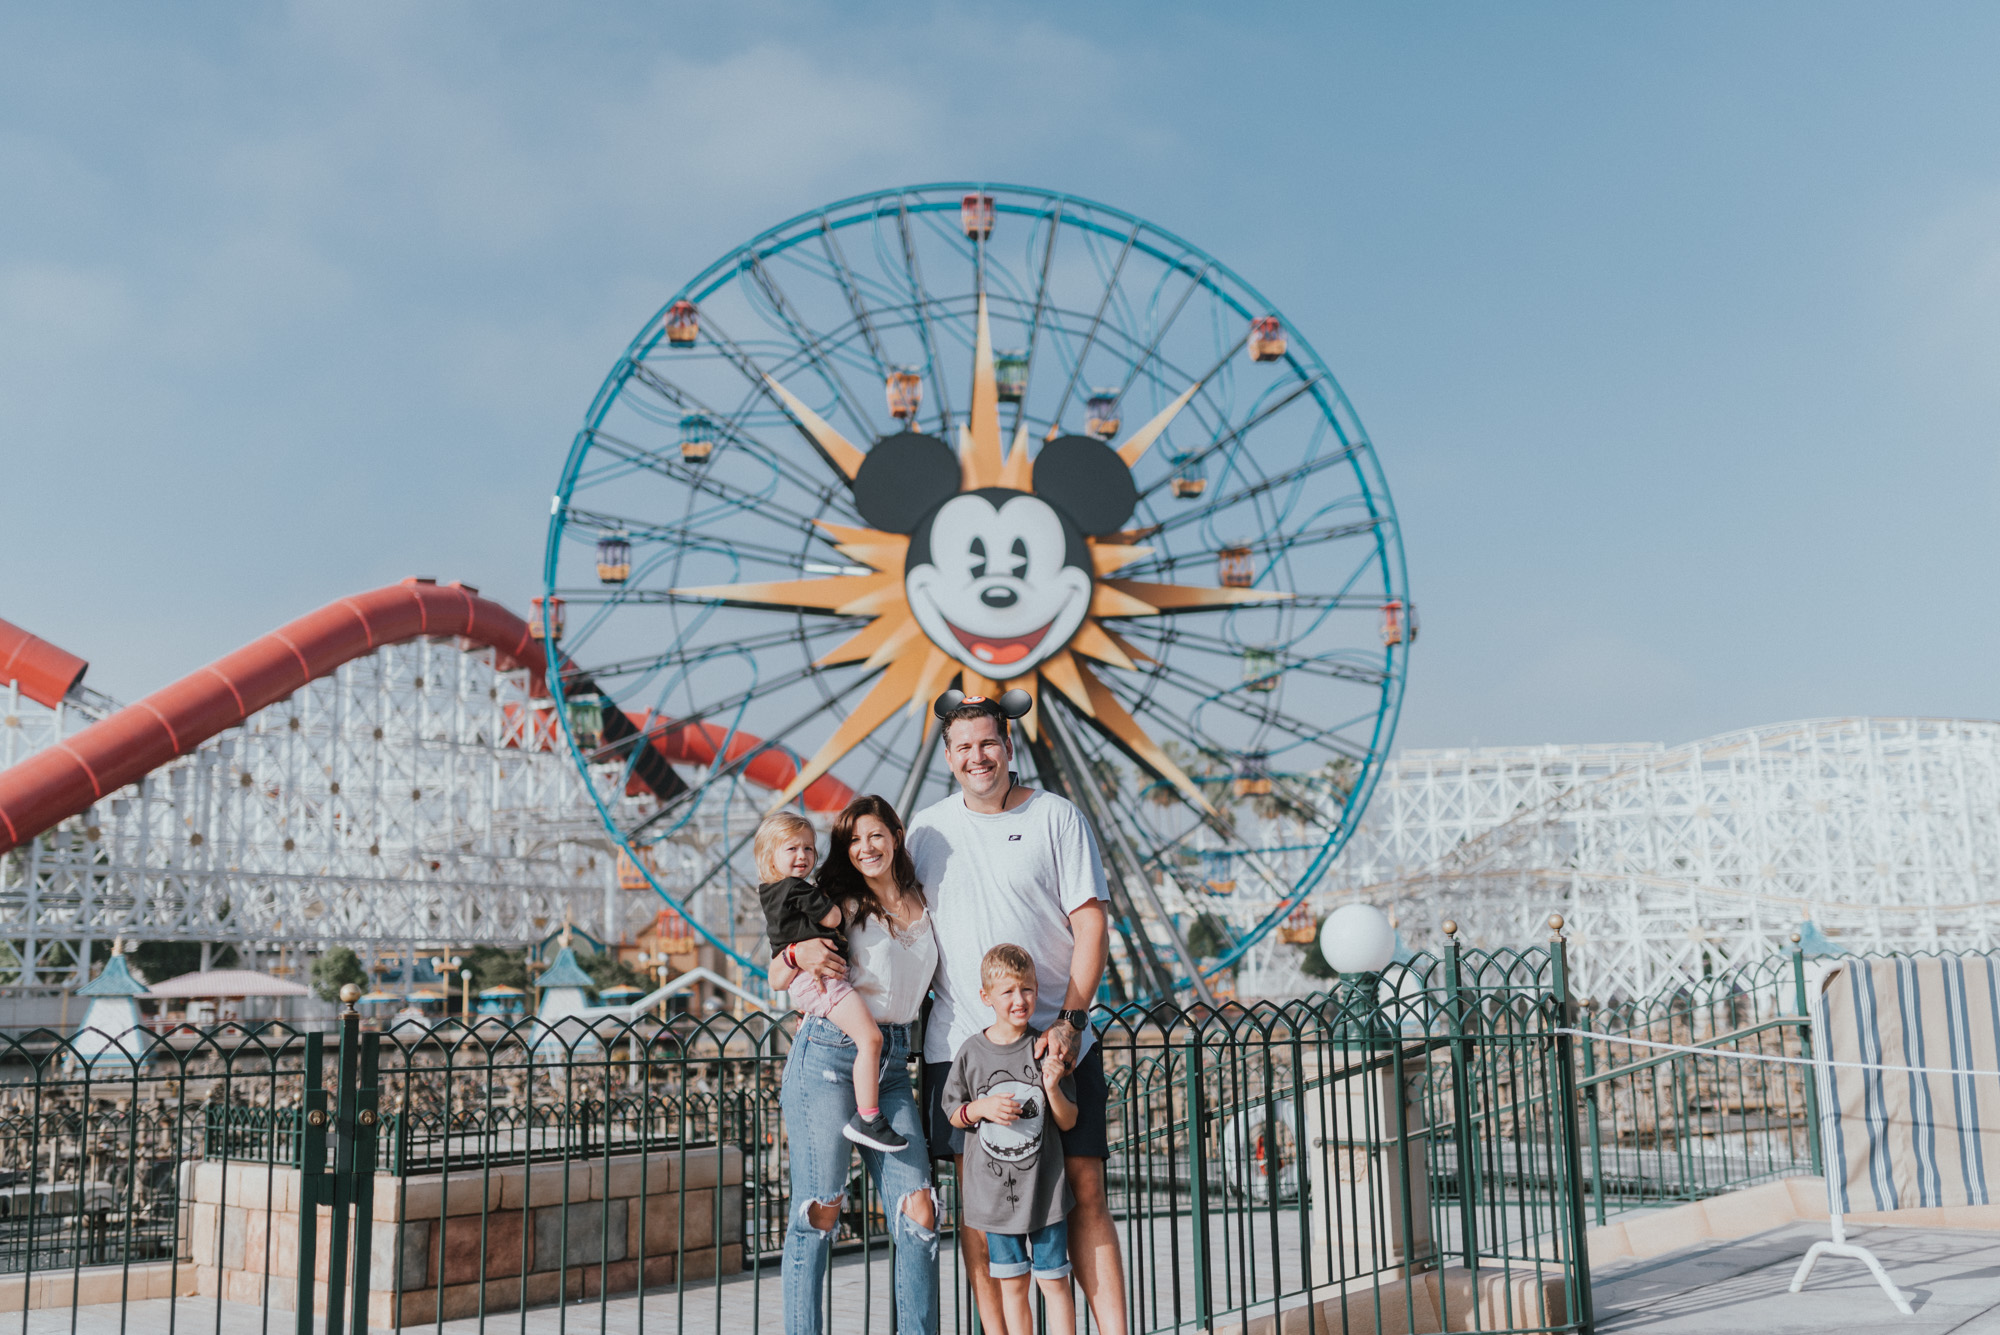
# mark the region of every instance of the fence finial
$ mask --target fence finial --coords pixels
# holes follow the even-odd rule
[[[348,1012],[352,1013],[356,1011],[358,1001],[362,994],[362,990],[357,984],[349,983],[341,987],[338,994],[341,1002],[345,1005]]]
[[[1561,914],[1552,914],[1547,922],[1552,933],[1552,939],[1560,939],[1564,924],[1564,920]]]
[[[1443,931],[1447,937],[1454,937],[1458,930],[1458,924],[1453,920],[1446,919],[1442,925]]]

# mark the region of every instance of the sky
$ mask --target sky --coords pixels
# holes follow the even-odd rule
[[[1211,251],[1272,298],[1335,371],[1375,441],[1400,513],[1422,635],[1414,649],[1399,746],[1689,740],[1758,723],[1843,714],[1995,717],[2000,485],[2000,7],[1945,4],[774,4],[0,4],[0,615],[92,660],[88,684],[129,701],[336,597],[415,574],[462,580],[521,609],[537,591],[549,495],[582,412],[631,335],[684,280],[748,235],[827,200],[902,183],[987,178],[1073,191],[1137,213]]]

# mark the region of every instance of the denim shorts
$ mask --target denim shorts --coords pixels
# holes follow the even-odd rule
[[[1067,1250],[1067,1223],[1060,1219],[1027,1235],[1019,1235],[990,1232],[986,1234],[990,1275],[997,1280],[1019,1278],[1032,1273],[1036,1280],[1065,1278],[1071,1271]]]

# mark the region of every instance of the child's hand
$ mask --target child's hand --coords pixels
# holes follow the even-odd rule
[[[1052,1094],[1058,1092],[1058,1085],[1067,1073],[1068,1069],[1059,1055],[1052,1053],[1043,1060],[1041,1067],[1041,1082],[1044,1089]]]
[[[994,1094],[975,1101],[968,1107],[977,1120],[994,1122],[1004,1125],[1018,1119],[1020,1112],[1018,1103],[1011,1095]]]

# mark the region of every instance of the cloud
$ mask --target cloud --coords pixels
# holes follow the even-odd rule
[[[245,617],[275,620],[387,573],[430,569],[524,599],[535,585],[549,489],[589,396],[632,332],[673,289],[731,246],[814,203],[901,180],[998,173],[1072,141],[1079,123],[1112,135],[1142,118],[1114,105],[1125,77],[1090,44],[1032,21],[956,13],[854,20],[774,9],[726,15],[607,10],[580,24],[527,9],[303,4],[204,26],[70,21],[0,41],[0,173],[19,187],[0,208],[0,441],[36,443],[11,476],[24,489],[69,486],[77,460],[90,459],[97,565],[120,573],[84,605],[59,506],[16,514],[8,563],[16,618],[92,651],[99,687],[133,697],[239,643]]]

